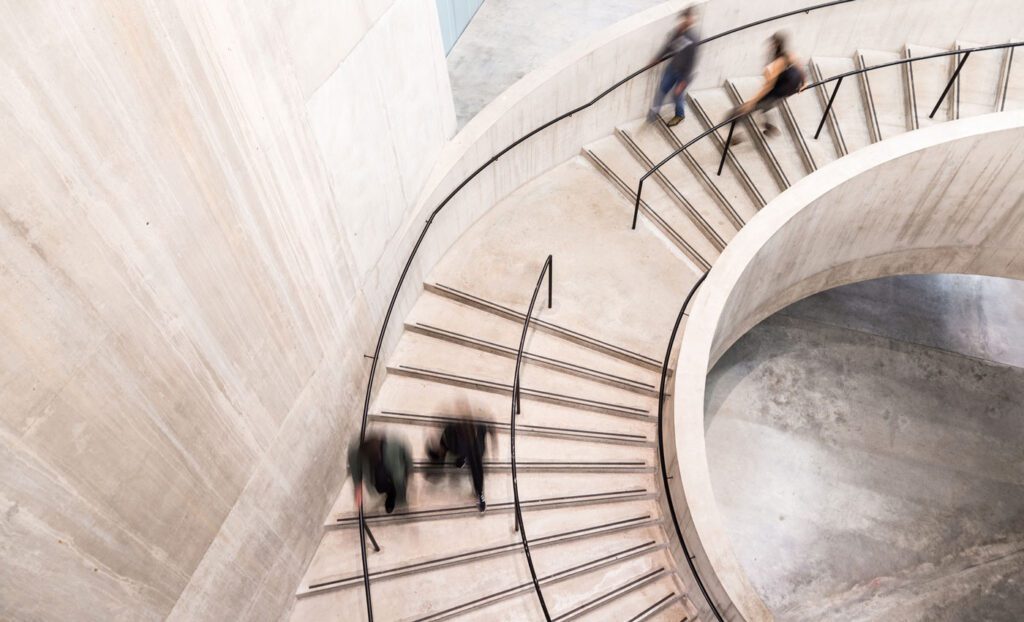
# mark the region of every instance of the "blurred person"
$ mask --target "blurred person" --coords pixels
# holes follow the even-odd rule
[[[680,12],[678,24],[669,34],[665,43],[651,62],[655,62],[671,53],[671,57],[664,70],[648,116],[648,121],[652,122],[660,117],[660,109],[670,92],[674,101],[674,116],[666,123],[670,128],[685,120],[685,93],[691,81],[696,64],[699,36],[695,27],[697,19],[696,11],[692,6]]]
[[[787,37],[783,32],[777,32],[768,39],[769,55],[770,60],[764,71],[764,83],[758,93],[735,109],[730,116],[738,118],[751,114],[756,111],[761,111],[765,118],[765,136],[774,137],[780,133],[779,129],[768,121],[768,112],[775,108],[787,98],[803,90],[806,83],[806,75],[797,56],[788,49]],[[734,137],[733,144],[739,144],[743,140],[739,137]]]
[[[464,420],[446,424],[436,444],[428,443],[426,450],[430,459],[435,462],[444,463],[449,453],[453,456],[456,468],[461,468],[468,464],[471,474],[479,511],[483,512],[486,508],[484,489],[483,459],[486,449],[486,442],[490,427],[483,423],[478,422],[467,416]]]
[[[354,481],[354,491],[356,507],[361,507],[363,502],[363,479],[380,494],[385,495],[385,512],[391,514],[398,503],[404,505],[409,471],[411,464],[410,454],[405,443],[399,439],[378,434],[367,434],[362,443],[354,442],[348,451],[348,462],[350,473]]]

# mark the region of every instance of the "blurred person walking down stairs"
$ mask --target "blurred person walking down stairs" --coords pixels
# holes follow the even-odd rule
[[[362,443],[353,443],[348,452],[348,460],[349,470],[354,482],[354,491],[356,507],[361,507],[363,500],[363,482],[364,476],[378,493],[385,495],[385,509],[388,514],[392,513],[396,506],[405,503],[408,475],[411,465],[410,453],[405,443],[397,439],[377,434],[367,434]]]
[[[697,21],[695,8],[690,7],[681,12],[677,26],[670,32],[665,43],[652,61],[653,63],[671,53],[671,57],[663,73],[647,119],[652,122],[660,116],[660,110],[666,98],[670,92],[674,101],[674,116],[666,123],[670,128],[685,120],[685,92],[691,81],[696,64],[699,36],[695,27]]]
[[[428,444],[427,453],[433,462],[443,463],[449,453],[455,457],[455,467],[460,468],[468,464],[471,474],[479,511],[485,511],[483,459],[489,427],[468,417],[465,420],[445,425],[436,446]]]

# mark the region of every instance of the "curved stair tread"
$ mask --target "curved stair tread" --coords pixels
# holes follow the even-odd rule
[[[663,124],[632,120],[586,149],[622,183],[618,191],[582,158],[575,158],[522,187],[489,211],[442,261],[405,323],[370,416],[370,426],[408,441],[414,463],[409,480],[409,505],[387,516],[378,495],[367,495],[366,520],[385,549],[368,553],[376,616],[388,620],[524,620],[541,614],[514,523],[509,416],[514,357],[522,325],[525,294],[540,267],[536,249],[562,242],[560,231],[573,230],[561,260],[555,259],[555,298],[565,306],[536,310],[522,373],[523,411],[516,419],[518,486],[537,574],[553,620],[698,620],[671,555],[662,510],[655,438],[656,387],[660,379],[659,341],[680,303],[665,292],[686,290],[765,200],[840,155],[920,125],[952,73],[955,56],[897,67],[844,83],[820,140],[812,139],[831,87],[794,96],[780,112],[783,136],[738,147],[720,178],[716,171],[723,131],[667,164],[661,177],[652,176],[643,198],[685,242],[628,231],[620,200],[650,164],[666,155],[709,124],[757,87],[757,78],[731,79],[725,87],[691,93],[693,120],[671,129]],[[292,617],[297,620],[347,620],[364,608],[358,526],[349,480],[334,505],[322,541],[306,573]],[[972,57],[937,117],[943,119],[1024,105],[1024,64],[1007,51],[1000,59]],[[478,512],[468,470],[431,463],[424,450],[467,398],[476,416],[494,428],[485,458],[487,512]],[[937,50],[909,44],[902,52],[859,50],[855,58],[814,57],[810,67],[817,78]],[[608,298],[607,291],[649,302],[644,314],[618,307],[590,312]],[[603,251],[609,244],[624,244],[634,272],[607,263]],[[582,291],[579,283],[593,277],[593,291]],[[510,226],[507,217],[513,210],[522,221]],[[594,261],[607,271],[595,276]]]

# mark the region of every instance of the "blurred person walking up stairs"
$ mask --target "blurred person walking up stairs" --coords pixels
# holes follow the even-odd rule
[[[671,53],[671,57],[664,71],[648,115],[648,120],[654,122],[660,115],[660,108],[670,92],[674,101],[674,116],[666,123],[670,128],[685,120],[685,92],[691,81],[696,64],[699,36],[695,27],[696,21],[696,10],[691,7],[681,12],[678,24],[670,33],[665,43],[652,61],[653,63]]]

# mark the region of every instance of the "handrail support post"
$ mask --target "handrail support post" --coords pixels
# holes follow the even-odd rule
[[[364,525],[364,529],[366,534],[369,538],[373,547],[375,552],[380,552],[381,549],[373,534],[368,525]]]
[[[937,112],[942,102],[946,97],[952,87],[963,67],[971,52],[969,51],[964,54],[946,85],[934,107],[929,115],[929,119],[933,118]]]
[[[832,107],[838,91],[844,78],[840,77],[837,82],[828,101],[823,115],[814,135],[814,140],[818,139],[825,123],[826,119],[827,119]]]
[[[724,165],[727,157],[734,133],[735,128],[738,118],[734,118],[731,122],[724,146],[722,155],[717,172],[717,176],[721,176]]]
[[[635,230],[636,228],[640,206],[642,190],[644,181],[646,177],[646,173],[645,175],[641,177],[638,186],[635,199],[635,203],[631,229]]]

